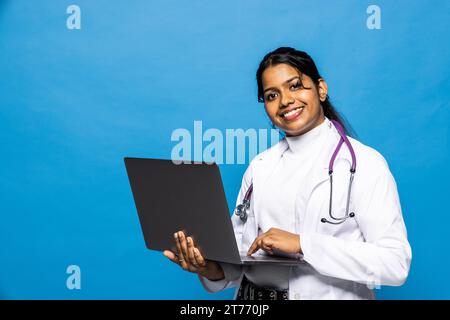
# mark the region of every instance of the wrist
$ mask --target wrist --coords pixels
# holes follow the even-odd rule
[[[206,272],[202,275],[205,277],[209,280],[212,281],[217,281],[221,280],[225,278],[224,272],[222,268],[219,263],[212,261],[207,261],[206,270]]]

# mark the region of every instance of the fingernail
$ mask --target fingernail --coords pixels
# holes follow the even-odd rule
[[[178,236],[178,234],[176,233],[174,233],[174,237],[177,238]]]
[[[181,239],[183,237],[183,233],[181,232],[180,231],[178,235]]]

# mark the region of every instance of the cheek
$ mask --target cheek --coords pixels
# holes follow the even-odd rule
[[[299,90],[295,95],[298,100],[306,102],[309,104],[313,104],[317,99],[318,101],[318,97],[315,91],[311,90]]]
[[[275,117],[277,113],[278,109],[278,108],[275,102],[266,102],[265,105],[265,109],[267,114],[271,117]]]

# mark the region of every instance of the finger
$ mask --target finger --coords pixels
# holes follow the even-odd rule
[[[260,241],[258,237],[257,240],[256,238],[250,247],[247,253],[248,256],[252,255],[254,253],[259,250],[259,243]]]
[[[256,242],[254,241],[251,245],[247,252],[247,256],[248,256],[252,255],[254,251],[256,248]]]
[[[248,256],[252,254],[258,250],[258,244],[260,241],[265,235],[266,234],[261,234],[263,235],[258,236],[254,241],[250,247],[247,253]]]
[[[165,257],[166,257],[173,262],[177,264],[178,264],[178,259],[175,254],[175,253],[171,252],[173,251],[168,250],[164,250],[163,253]]]
[[[260,239],[257,244],[257,250],[255,250],[255,254],[258,250],[263,249],[263,239]]]
[[[194,243],[192,237],[187,237],[186,239],[187,243],[187,247],[189,263],[195,266],[197,266],[197,263],[195,259],[194,252]]]
[[[178,239],[179,239],[182,252],[183,256],[187,263],[189,262],[188,252],[187,247],[186,237],[184,233],[181,230],[178,234]]]
[[[260,247],[262,249],[266,252],[270,253],[268,254],[273,254],[273,245],[271,241],[266,237],[261,240]]]
[[[255,251],[256,249],[257,251],[257,239],[255,239],[253,243],[251,245],[247,253],[248,256],[252,255]]]
[[[185,260],[186,259],[183,255],[181,247],[181,244],[179,239],[178,232],[174,234],[177,249],[178,261],[179,265],[184,269],[186,269],[187,268],[187,264]]]
[[[194,248],[194,256],[197,263],[199,267],[204,267],[206,266],[206,262],[200,252],[198,248]]]
[[[266,252],[270,254],[273,254],[273,246],[272,242],[269,237],[269,236],[265,235],[267,236],[262,237],[258,240],[256,244],[256,248],[254,251],[254,253],[261,249]]]

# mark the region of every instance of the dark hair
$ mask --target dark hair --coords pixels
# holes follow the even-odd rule
[[[262,82],[262,74],[268,67],[280,64],[287,64],[298,70],[298,72],[306,75],[310,77],[317,86],[321,77],[313,60],[306,52],[300,51],[290,47],[281,47],[265,55],[259,65],[256,75],[258,90],[258,102],[264,102],[264,98]],[[339,122],[344,129],[346,134],[350,136],[354,136],[354,131],[345,119],[338,113],[329,100],[329,96],[327,94],[325,101],[321,103],[325,116],[331,120],[335,120]]]

